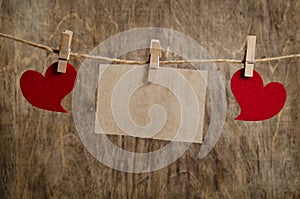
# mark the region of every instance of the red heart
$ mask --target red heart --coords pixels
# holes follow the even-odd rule
[[[27,71],[22,74],[20,81],[21,90],[24,96],[29,103],[36,107],[47,110],[51,111],[62,112],[68,112],[62,107],[61,103],[62,99],[69,93],[70,93],[75,85],[77,75],[77,71],[71,64],[67,64],[67,68],[66,73],[57,73],[57,62],[49,66],[44,76],[40,73],[36,71],[30,70]]]
[[[244,71],[243,69],[239,69],[233,76],[231,80],[231,88],[234,95],[241,108],[241,112],[239,116],[234,119],[238,120],[255,121],[268,119],[276,115],[283,107],[285,103],[286,99],[286,91],[283,85],[277,82],[272,82],[264,87],[262,78],[254,69],[253,73],[253,77],[244,77],[243,73]]]

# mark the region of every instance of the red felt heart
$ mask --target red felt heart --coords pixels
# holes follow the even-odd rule
[[[253,77],[244,77],[243,73],[244,71],[243,69],[239,69],[233,76],[231,80],[231,88],[234,95],[241,108],[241,112],[239,116],[234,119],[239,120],[256,121],[268,119],[276,115],[283,107],[285,103],[286,99],[286,91],[283,85],[277,82],[272,82],[264,87],[262,78],[254,69],[253,73]]]
[[[69,93],[70,93],[75,85],[77,75],[77,71],[71,64],[67,64],[66,73],[57,73],[57,67],[58,63],[56,62],[49,66],[44,76],[40,73],[36,71],[30,70],[27,71],[22,74],[20,81],[21,90],[24,96],[29,103],[36,107],[47,110],[51,111],[62,112],[68,112],[62,107],[61,103],[62,99]]]

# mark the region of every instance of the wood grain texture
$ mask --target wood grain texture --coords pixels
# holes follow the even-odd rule
[[[200,160],[197,156],[200,148],[200,144],[193,144],[187,152],[175,162],[167,167],[158,171],[144,174],[133,174],[116,171],[100,163],[91,156],[82,144],[77,134],[72,115],[48,112],[31,107],[21,94],[19,83],[20,76],[25,70],[34,69],[43,73],[52,62],[57,61],[57,56],[38,49],[0,38],[0,109],[1,113],[0,124],[0,158],[1,169],[0,194],[1,198],[300,198],[300,128],[299,113],[300,59],[293,59],[256,64],[255,68],[261,75],[265,82],[278,81],[285,85],[287,92],[287,101],[281,113],[269,120],[258,122],[245,122],[232,120],[240,111],[230,89],[230,78],[241,65],[229,64],[217,64],[226,87],[228,110],[223,132],[214,149],[206,158]],[[246,35],[257,35],[256,58],[284,55],[300,52],[300,1],[293,0],[279,1],[232,0],[228,1],[216,0],[193,1],[189,0],[175,1],[124,0],[42,1],[22,1],[0,0],[0,31],[12,35],[55,47],[59,45],[61,31],[66,29],[74,31],[71,51],[87,53],[105,39],[119,32],[133,28],[153,26],[174,29],[192,37],[206,49],[212,58],[243,58],[245,53]],[[164,141],[126,137],[110,136],[111,140],[130,151],[146,152],[158,149],[166,144]],[[149,53],[145,51],[128,53],[123,58],[145,60]],[[71,95],[64,100],[64,107],[71,111]],[[162,51],[161,59],[172,59],[176,56]],[[71,58],[71,63],[78,68],[83,60]],[[208,102],[206,115],[210,115]],[[181,65],[173,67],[187,67]]]

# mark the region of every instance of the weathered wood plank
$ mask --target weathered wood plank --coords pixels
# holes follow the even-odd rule
[[[48,54],[41,50],[6,40],[0,38],[0,130],[0,157],[1,169],[0,192],[1,198],[300,198],[300,155],[299,88],[300,84],[299,59],[294,59],[256,64],[255,69],[260,72],[265,82],[278,81],[284,84],[287,90],[288,97],[283,111],[272,119],[260,122],[245,122],[232,120],[239,112],[239,107],[230,90],[230,79],[233,73],[243,65],[225,64],[217,64],[225,83],[228,107],[226,123],[222,134],[214,150],[204,159],[199,159],[197,155],[200,148],[200,144],[195,144],[178,160],[166,168],[146,174],[133,174],[116,171],[100,163],[92,157],[82,144],[73,122],[72,114],[53,113],[33,108],[23,99],[19,86],[19,78],[24,70],[33,69],[44,72],[51,63],[57,60],[57,55]],[[256,58],[275,56],[300,52],[300,13],[300,2],[292,0],[282,1],[226,1],[216,0],[194,1],[190,0],[176,1],[151,1],[147,0],[123,1],[106,1],[86,0],[78,2],[72,1],[16,1],[6,0],[0,2],[0,31],[6,33],[51,46],[58,46],[61,32],[66,29],[74,31],[72,46],[72,52],[88,52],[102,41],[114,34],[132,28],[154,26],[174,29],[191,37],[201,44],[213,58],[243,58],[246,35],[257,35]],[[167,143],[163,141],[142,139],[127,137],[110,136],[111,141],[130,151],[146,152],[158,149]],[[138,51],[124,55],[124,58],[143,60],[147,58],[147,51]],[[71,95],[64,100],[65,107],[71,111]],[[160,60],[171,59],[176,56],[163,52]],[[78,67],[83,60],[71,58],[71,63]],[[209,104],[206,117],[209,118]],[[210,119],[206,119],[207,126]]]

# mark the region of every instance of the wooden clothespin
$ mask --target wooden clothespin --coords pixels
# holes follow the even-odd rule
[[[256,40],[256,36],[248,36],[247,39],[247,43],[246,58],[245,63],[244,76],[247,77],[253,77],[253,73],[255,61],[255,52]]]
[[[159,69],[159,58],[161,50],[160,45],[160,41],[158,40],[153,39],[151,40],[150,53],[150,61],[148,75],[148,82],[155,82],[157,70]]]
[[[62,33],[62,37],[61,37],[59,49],[58,62],[57,72],[64,73],[66,72],[67,64],[68,61],[70,56],[71,50],[71,44],[73,33],[72,31],[66,30],[63,32]]]

